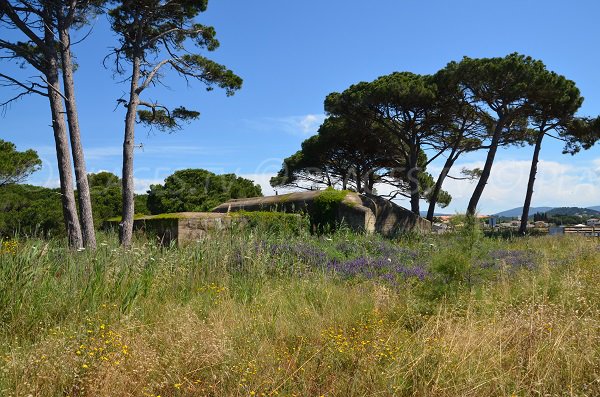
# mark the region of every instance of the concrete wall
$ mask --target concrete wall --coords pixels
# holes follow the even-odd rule
[[[168,217],[160,216],[147,216],[134,220],[134,231],[145,233],[149,238],[157,241],[163,245],[169,245],[172,243],[179,245],[204,239],[210,231],[221,230],[231,226],[234,222],[237,224],[245,222],[243,218],[234,218],[226,214],[206,213],[182,213],[178,214],[173,214]],[[104,223],[104,228],[111,230],[118,231],[118,221],[109,221]]]
[[[378,196],[358,194],[350,191],[339,206],[337,220],[343,222],[356,231],[377,232],[388,236],[408,231],[421,232],[431,232],[431,223],[410,211]],[[323,191],[307,191],[281,195],[256,198],[231,200],[215,208],[212,212],[223,213],[241,211],[263,211],[310,212],[314,199]]]
[[[178,238],[179,244],[183,244],[190,242],[198,241],[204,239],[212,231],[217,231],[226,229],[232,227],[232,225],[241,225],[245,223],[245,219],[238,217],[234,218],[226,214],[204,213],[196,213],[195,217],[181,218],[178,221]]]
[[[245,211],[279,211],[293,213],[310,211],[315,199],[321,192],[316,190],[285,195],[246,199],[234,200],[229,201],[219,206],[211,213],[182,213],[165,216],[148,216],[134,220],[134,230],[146,233],[150,238],[158,240],[163,245],[174,243],[179,245],[204,239],[212,231],[222,230],[238,225],[244,224],[248,221],[242,217],[229,216],[228,212]],[[407,210],[378,196],[360,194],[349,192],[340,204],[337,211],[337,221],[342,222],[355,231],[371,233],[376,232],[389,236],[409,231],[418,232],[431,232],[431,223]],[[118,231],[118,221],[104,223],[106,228]]]
[[[364,206],[369,208],[374,213],[375,221],[374,229],[378,232],[384,235],[392,235],[408,231],[425,232],[431,232],[432,226],[430,222],[406,209],[378,196],[372,195],[360,195]]]

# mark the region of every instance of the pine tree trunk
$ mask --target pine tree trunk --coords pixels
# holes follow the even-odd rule
[[[356,170],[355,171],[356,189],[357,193],[363,193],[363,190],[362,177],[361,173]]]
[[[409,170],[408,175],[410,191],[410,195],[411,211],[416,215],[420,216],[420,200],[419,183],[418,179],[420,171],[418,167],[418,145],[414,144],[411,148]]]
[[[498,147],[502,130],[504,125],[504,120],[499,120],[496,125],[484,167],[480,178],[476,186],[468,205],[467,211],[467,215],[474,216],[476,212],[479,201],[490,176],[493,164]]]
[[[96,241],[89,186],[82,144],[74,89],[73,66],[71,51],[70,35],[68,31],[65,27],[61,26],[59,30],[59,37],[61,45],[60,49],[62,64],[63,81],[68,124],[78,193],[80,216],[84,246],[91,249],[96,249]]]
[[[519,231],[520,234],[525,234],[527,230],[527,226],[532,197],[534,189],[534,185],[536,177],[537,172],[537,168],[539,161],[539,154],[541,149],[542,141],[544,137],[545,133],[542,131],[540,131],[536,141],[531,165],[527,189],[525,198]]]
[[[47,66],[46,75],[46,79],[48,83],[48,95],[50,104],[52,119],[52,126],[54,133],[57,156],[63,212],[69,245],[72,248],[79,249],[83,247],[82,235],[76,207],[73,185],[72,167],[69,150],[69,144],[67,134],[67,129],[64,118],[64,111],[62,103],[61,89],[59,79],[58,61],[55,55],[48,52],[45,55]],[[54,43],[52,32],[46,29],[45,36],[45,41],[50,49]]]
[[[434,187],[434,190],[430,198],[429,206],[427,215],[426,219],[433,223],[435,208],[438,200],[439,194],[442,188],[444,181],[453,165],[456,160],[455,151],[453,150],[447,159]]]
[[[369,194],[373,194],[374,185],[375,183],[375,179],[374,175],[372,171],[369,171],[369,173],[366,184],[365,192]]]
[[[123,158],[122,181],[123,192],[122,201],[123,205],[122,212],[122,220],[120,226],[120,241],[122,246],[126,247],[130,247],[132,242],[134,215],[135,211],[134,202],[134,191],[133,162],[135,138],[135,130],[137,111],[139,100],[138,88],[140,77],[141,57],[135,57],[133,61],[133,67],[130,90],[130,95],[125,122],[125,131],[123,147]]]

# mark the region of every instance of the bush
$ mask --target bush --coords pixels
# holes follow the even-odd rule
[[[348,191],[339,191],[332,188],[328,188],[323,191],[314,199],[312,207],[310,211],[311,222],[313,226],[313,229],[321,233],[333,231],[338,227],[338,213],[340,205],[348,193]]]
[[[297,236],[307,232],[309,224],[305,216],[298,214],[293,214],[278,212],[266,212],[258,211],[256,212],[242,211],[230,213],[231,216],[242,217],[248,221],[247,226],[260,233]]]

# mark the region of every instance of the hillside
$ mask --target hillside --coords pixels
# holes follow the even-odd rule
[[[588,216],[596,216],[600,215],[600,206],[593,207],[586,208],[576,207],[531,207],[529,213],[530,217],[537,213],[546,213],[549,215],[565,215],[572,216],[577,215]],[[524,207],[518,207],[501,212],[493,215],[500,217],[520,217]]]
[[[501,217],[519,217],[522,215],[523,207],[519,207],[515,208],[494,214],[495,215]],[[538,213],[542,213],[547,212],[553,209],[553,207],[531,207],[529,212],[530,216],[533,216],[533,214]]]
[[[579,216],[585,216],[587,217],[600,215],[600,211],[588,208],[570,207],[559,207],[551,210],[547,212],[547,215],[556,215]]]

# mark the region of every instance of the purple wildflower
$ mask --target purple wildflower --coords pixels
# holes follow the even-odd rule
[[[489,257],[480,264],[481,267],[485,269],[490,269],[499,270],[505,267],[508,271],[513,272],[519,269],[524,269],[533,270],[536,266],[533,253],[529,251],[513,250],[496,250],[490,252]]]

